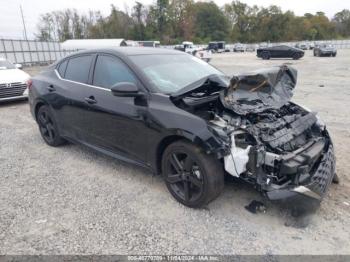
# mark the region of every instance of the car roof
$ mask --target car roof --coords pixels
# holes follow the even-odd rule
[[[112,48],[91,49],[82,51],[72,54],[72,55],[88,53],[100,52],[103,53],[103,52],[108,53],[114,53],[118,55],[132,56],[139,55],[156,55],[167,54],[174,55],[185,54],[183,53],[178,52],[180,51],[169,49],[164,48],[144,47],[110,47]]]

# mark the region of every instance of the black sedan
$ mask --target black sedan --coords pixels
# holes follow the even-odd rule
[[[257,49],[257,57],[261,58],[265,60],[272,58],[291,58],[295,60],[297,60],[303,57],[304,55],[304,51],[300,49],[292,47],[285,45],[280,45],[278,46],[270,47],[266,47]]]
[[[118,49],[90,50],[71,55],[52,65],[28,82],[30,109],[44,141],[51,146],[60,146],[68,141],[84,145],[90,148],[119,159],[148,168],[157,174],[162,174],[170,193],[180,202],[190,207],[201,207],[217,197],[223,191],[225,175],[236,177],[252,184],[272,200],[286,200],[290,203],[319,203],[334,176],[335,161],[332,142],[323,124],[315,115],[290,101],[296,81],[296,70],[285,66],[276,67],[230,79],[217,69],[197,58],[177,51],[163,49],[122,47]]]

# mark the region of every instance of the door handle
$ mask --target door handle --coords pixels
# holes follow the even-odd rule
[[[49,91],[50,92],[56,91],[55,87],[51,84],[51,86],[50,84],[47,88]]]
[[[97,103],[97,102],[94,97],[95,96],[89,96],[91,97],[87,97],[86,96],[85,101],[90,104],[94,104]]]

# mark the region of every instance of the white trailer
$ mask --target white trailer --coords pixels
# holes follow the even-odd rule
[[[105,48],[112,47],[127,46],[126,40],[122,39],[73,39],[71,40],[67,40],[61,44],[62,49],[65,50],[83,50],[90,49]]]

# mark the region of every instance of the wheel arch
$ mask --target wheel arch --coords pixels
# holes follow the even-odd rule
[[[263,59],[267,59],[267,60],[271,58],[271,52],[268,50],[264,50],[261,52],[261,56]]]
[[[226,153],[224,153],[227,149],[225,145],[213,135],[206,140],[193,134],[185,132],[177,132],[177,133],[169,135],[165,137],[159,142],[155,152],[155,156],[154,160],[155,160],[154,166],[155,168],[156,174],[161,174],[161,163],[163,154],[165,149],[171,144],[177,141],[182,140],[187,141],[196,145],[203,149],[207,154],[216,154],[217,158],[221,158]]]
[[[293,52],[292,55],[292,59],[297,60],[301,58],[303,54],[302,52]]]
[[[156,172],[158,175],[161,174],[161,167],[162,157],[165,150],[169,145],[177,141],[184,140],[191,142],[194,142],[189,139],[183,136],[177,135],[170,135],[165,137],[159,142],[159,143],[156,150],[155,165]]]
[[[40,108],[41,107],[45,105],[49,105],[47,103],[41,100],[40,100],[35,104],[34,111],[34,115],[36,122],[37,120],[37,114]]]

